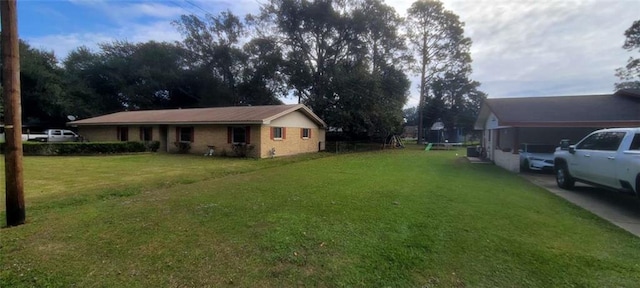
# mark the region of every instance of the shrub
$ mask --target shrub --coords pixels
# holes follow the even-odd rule
[[[107,154],[132,153],[148,151],[145,143],[139,142],[74,142],[54,143],[48,142],[44,143],[34,142],[25,142],[23,145],[23,155],[84,155]],[[5,146],[3,143],[1,149],[3,153]]]
[[[247,157],[254,148],[254,146],[253,145],[241,144],[233,144],[232,147],[234,153],[236,157]]]
[[[158,141],[145,141],[144,143],[146,151],[153,152],[157,152],[160,146],[160,142]]]
[[[184,154],[188,153],[191,148],[191,144],[190,142],[178,141],[179,142],[174,142],[174,144],[178,149],[178,153],[182,153]]]

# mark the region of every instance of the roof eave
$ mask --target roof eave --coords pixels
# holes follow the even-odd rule
[[[293,112],[299,110],[309,118],[315,122],[323,128],[327,127],[326,123],[321,119],[314,113],[309,108],[302,104],[295,104],[297,105],[292,105],[291,108],[274,115],[263,120],[265,124],[269,124],[272,121],[283,116]]]
[[[501,121],[500,124],[504,126],[521,127],[592,127],[596,128],[617,127],[636,127],[640,126],[640,120],[623,120],[617,121],[612,121],[533,121],[529,122],[517,121]]]
[[[107,122],[85,123],[68,122],[66,125],[69,126],[111,126],[115,125],[130,126],[157,125],[245,125],[249,124],[260,125],[266,124],[264,120],[253,120],[251,121],[217,121],[219,122],[211,121],[204,121],[200,122],[196,121],[175,121],[153,122]]]

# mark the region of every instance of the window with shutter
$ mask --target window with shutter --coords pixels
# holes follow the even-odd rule
[[[248,140],[247,135],[247,131],[246,127],[233,127],[232,130],[232,143],[235,144],[247,144]]]
[[[280,127],[272,127],[272,139],[279,140],[284,139],[284,128]]]
[[[176,134],[177,142],[194,142],[194,128],[192,127],[177,127],[176,130]]]
[[[309,139],[311,134],[311,132],[309,128],[302,128],[302,139]]]

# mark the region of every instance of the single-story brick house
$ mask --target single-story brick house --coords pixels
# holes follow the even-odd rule
[[[215,146],[215,153],[232,153],[234,145],[244,145],[252,147],[248,156],[263,158],[272,156],[270,151],[275,151],[276,156],[290,155],[324,150],[326,123],[303,104],[288,105],[248,106],[209,108],[177,109],[137,111],[126,111],[69,122],[68,125],[77,127],[79,134],[89,141],[160,141],[160,151],[178,152],[178,143],[188,143],[191,148],[188,153],[207,153],[210,146]]]
[[[591,132],[598,129],[617,127],[640,127],[640,90],[620,90],[613,94],[543,97],[501,98],[486,99],[483,103],[478,117],[475,123],[475,130],[483,130],[482,145],[486,150],[487,158],[491,160],[497,165],[512,171],[519,171],[519,159],[518,150],[521,143],[550,144],[558,144],[563,139],[569,139],[574,143],[578,141]]]

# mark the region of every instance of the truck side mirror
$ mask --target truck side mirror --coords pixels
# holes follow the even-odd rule
[[[565,150],[572,154],[575,153],[575,147],[574,145],[570,145],[570,140],[568,139],[564,139],[560,141],[560,148],[561,150]]]

